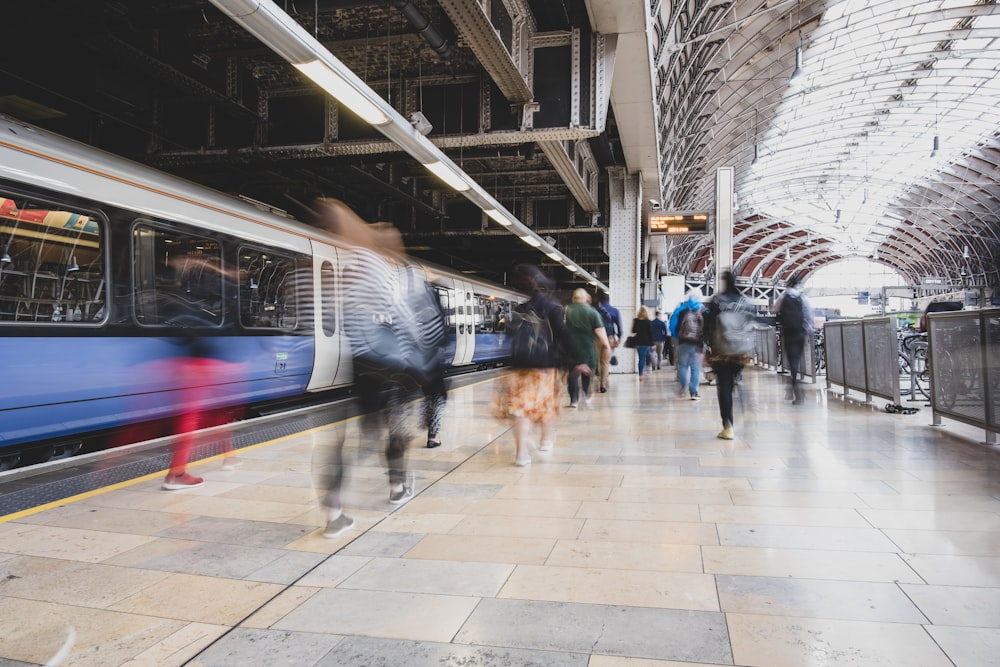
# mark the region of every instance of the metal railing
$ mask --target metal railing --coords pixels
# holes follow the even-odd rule
[[[878,396],[899,404],[901,395],[898,356],[897,326],[895,319],[887,317],[874,319],[827,322],[825,326],[825,362],[828,391],[835,384],[843,388],[845,398],[852,390],[864,393],[866,402],[870,402],[873,396]]]

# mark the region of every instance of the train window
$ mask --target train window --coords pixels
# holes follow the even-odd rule
[[[494,330],[494,301],[489,297],[477,294],[475,297],[476,305],[476,312],[475,319],[476,331],[483,333],[492,333]]]
[[[171,229],[157,227],[141,222],[133,229],[134,275],[134,306],[136,319],[141,324],[149,326],[219,326],[223,320],[223,270],[220,241]]]
[[[495,317],[494,332],[499,333],[505,333],[511,317],[511,310],[512,306],[511,302],[504,300],[496,300],[494,314]]]
[[[335,318],[336,288],[335,273],[332,264],[328,261],[324,261],[321,266],[321,291],[319,305],[323,332],[327,337],[331,337],[336,333]]]
[[[103,321],[105,317],[105,224],[97,214],[53,203],[0,193],[0,318],[0,322],[70,323]]]
[[[435,286],[435,292],[437,293],[442,310],[445,316],[446,328],[447,333],[455,334],[457,330],[456,312],[453,303],[453,298],[454,292],[447,288]]]
[[[239,273],[240,317],[242,326],[249,328],[269,328],[290,329],[296,326],[298,319],[298,305],[300,296],[311,291],[312,283],[309,270],[298,271],[294,260],[290,257],[243,246],[239,251]]]

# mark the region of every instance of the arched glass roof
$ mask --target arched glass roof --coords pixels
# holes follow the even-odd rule
[[[962,270],[982,285],[996,285],[1000,199],[1000,7],[994,2],[869,0],[754,2],[750,1],[661,4],[657,61],[659,66],[658,107],[663,160],[662,197],[674,210],[714,210],[716,169],[735,166],[737,207],[734,243],[737,273],[781,280],[793,270],[811,271],[840,258],[867,257],[892,267],[914,284],[931,275],[958,282]],[[711,237],[690,238],[676,244],[664,260],[670,270],[685,273],[704,271]]]

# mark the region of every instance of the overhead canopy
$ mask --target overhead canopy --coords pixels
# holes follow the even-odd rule
[[[661,40],[655,47],[661,84],[658,93],[663,160],[662,197],[671,209],[710,209],[714,203],[714,177],[718,167],[735,166],[737,203],[734,262],[737,275],[783,280],[793,271],[809,272],[841,258],[866,257],[891,266],[916,285],[927,275],[997,285],[1000,184],[1000,5],[957,1],[909,2],[878,0],[747,2],[663,5]],[[676,245],[664,262],[674,273],[696,273],[709,269],[711,237],[692,237]]]

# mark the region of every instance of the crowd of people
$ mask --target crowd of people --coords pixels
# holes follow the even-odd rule
[[[752,352],[755,309],[738,291],[734,275],[726,270],[720,277],[720,290],[706,303],[702,291],[693,287],[669,315],[639,305],[626,338],[619,310],[602,294],[596,307],[586,289],[576,289],[566,304],[557,299],[553,280],[535,265],[516,266],[514,283],[530,297],[512,310],[510,323],[511,369],[497,380],[493,416],[512,426],[515,466],[531,465],[533,451],[548,452],[555,446],[555,421],[565,405],[572,410],[591,405],[594,394],[610,391],[610,366],[617,364],[620,345],[636,351],[638,382],[647,380],[647,371],[661,371],[666,363],[675,367],[679,398],[699,400],[703,366],[708,365],[714,377],[722,426],[718,438],[734,440],[733,394]],[[360,439],[383,445],[388,481],[388,504],[400,505],[414,497],[414,478],[407,465],[407,451],[422,424],[428,448],[438,448],[447,396],[444,358],[446,318],[425,269],[408,261],[399,231],[387,223],[366,223],[340,201],[325,199],[316,203],[317,223],[337,235],[351,249],[343,271],[343,328],[351,343],[355,390],[361,406]],[[802,403],[802,349],[811,331],[811,310],[795,275],[773,308],[782,326],[784,352],[790,372],[789,396],[794,404]],[[342,493],[345,483],[344,430],[325,451],[320,482],[327,521],[324,536],[334,538],[353,528],[355,520],[345,512]],[[175,491],[204,483],[186,472],[190,437],[181,436],[162,488]],[[196,350],[186,355],[180,367],[188,374],[216,371],[214,355]],[[189,431],[200,422],[196,415],[186,414],[180,419],[179,432]],[[232,468],[239,462],[227,451],[226,467]]]

